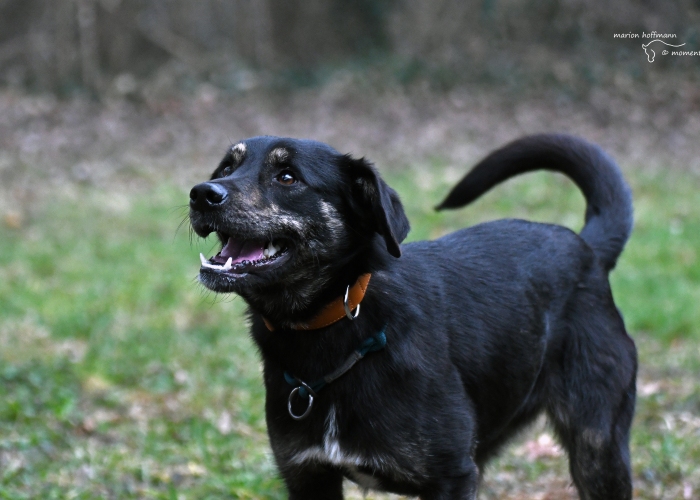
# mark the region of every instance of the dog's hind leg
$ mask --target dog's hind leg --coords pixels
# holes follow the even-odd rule
[[[609,416],[596,415],[594,424],[585,424],[581,418],[575,425],[565,426],[555,422],[555,428],[569,456],[571,476],[582,500],[601,500],[612,499],[627,500],[632,498],[632,490],[628,443],[629,435],[629,427],[632,411],[623,411],[624,415],[618,415],[616,421],[608,422]]]
[[[626,333],[621,319],[614,307],[604,313],[588,310],[576,315],[558,353],[557,368],[552,375],[547,411],[555,430],[568,453],[572,478],[582,500],[600,500],[609,499],[626,500],[632,498],[632,487],[629,450],[629,431],[634,413],[636,368],[636,348]],[[587,305],[577,309],[588,309],[593,302],[588,297],[580,302]]]

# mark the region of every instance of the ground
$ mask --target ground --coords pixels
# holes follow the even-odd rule
[[[200,252],[210,253],[215,242],[191,239],[185,220],[188,188],[208,175],[226,146],[242,137],[270,132],[327,140],[343,151],[371,157],[403,198],[413,227],[409,239],[433,238],[460,227],[504,216],[556,222],[577,229],[582,225],[584,202],[569,180],[542,172],[508,182],[463,211],[435,214],[431,209],[463,173],[488,149],[525,132],[566,129],[602,143],[619,161],[635,193],[635,231],[612,277],[613,293],[640,351],[639,396],[632,438],[635,497],[645,499],[700,499],[700,384],[697,375],[700,365],[700,266],[700,177],[693,137],[700,125],[691,116],[650,140],[654,128],[643,116],[659,119],[665,111],[641,108],[642,118],[624,117],[612,98],[607,125],[588,106],[563,101],[548,107],[536,99],[509,108],[508,103],[457,92],[427,104],[425,94],[389,93],[384,104],[371,107],[368,99],[347,94],[342,82],[322,88],[316,103],[310,96],[226,99],[203,87],[190,99],[173,99],[155,103],[60,101],[47,97],[0,93],[0,378],[4,392],[0,402],[0,498],[285,498],[269,454],[263,415],[263,391],[257,354],[247,334],[241,299],[209,295],[195,282]],[[480,499],[574,499],[565,459],[545,421],[539,421],[486,470]],[[348,484],[348,497],[361,498],[362,492]],[[371,493],[366,498],[391,498]]]

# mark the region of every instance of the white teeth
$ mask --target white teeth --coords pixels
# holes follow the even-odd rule
[[[200,252],[200,256],[201,266],[203,267],[217,270],[228,271],[233,268],[233,258],[229,257],[226,262],[223,266],[221,265],[210,263],[208,259]],[[276,246],[270,241],[267,245],[263,250],[263,254],[265,258],[270,258],[272,257],[281,251],[281,246]]]
[[[272,257],[277,253],[280,251],[281,247],[276,246],[270,241],[263,251],[263,255],[268,258]]]
[[[227,261],[225,266],[221,266],[214,264],[209,263],[202,253],[200,253],[200,259],[202,267],[219,270],[227,270],[231,268],[232,258],[231,258]]]

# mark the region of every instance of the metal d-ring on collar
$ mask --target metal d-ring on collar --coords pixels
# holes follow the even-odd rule
[[[350,286],[348,285],[345,292],[343,304],[345,311],[346,315],[350,320],[354,320],[359,315],[360,309],[360,304],[358,304],[355,310],[355,314],[353,315],[349,305],[348,301]]]
[[[291,417],[295,420],[302,420],[306,418],[309,414],[312,408],[314,400],[316,396],[316,392],[309,386],[304,382],[299,380],[300,386],[295,387],[291,392],[288,401],[288,411]],[[301,415],[297,415],[293,413],[292,406],[292,399],[298,394],[302,387],[308,392],[308,405],[305,411]]]

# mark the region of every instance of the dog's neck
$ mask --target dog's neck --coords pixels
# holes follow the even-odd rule
[[[358,308],[363,299],[371,277],[371,273],[365,273],[360,276],[351,287],[349,284],[344,295],[331,301],[316,315],[308,321],[292,324],[291,328],[297,330],[314,330],[328,326],[346,317],[352,320],[359,312]],[[263,320],[268,330],[273,331],[276,329],[274,324],[269,320],[263,316]]]
[[[380,241],[361,247],[351,258],[341,265],[310,268],[303,271],[292,283],[274,285],[263,290],[257,289],[253,295],[243,297],[253,312],[259,314],[275,329],[296,327],[295,325],[312,323],[331,302],[339,302],[337,318],[345,317],[343,302],[346,289],[358,287],[349,303],[352,311],[362,299],[358,295],[365,295],[361,288],[366,288],[366,284],[358,281],[361,276],[378,271],[385,267],[386,263],[394,258],[388,254]],[[370,269],[368,262],[373,264]]]

